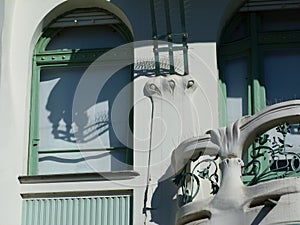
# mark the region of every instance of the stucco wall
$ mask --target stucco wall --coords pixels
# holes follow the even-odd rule
[[[151,26],[149,2],[145,0],[137,0],[129,2],[124,0],[113,0],[109,2],[101,0],[79,1],[49,0],[45,1],[35,0],[1,0],[0,9],[1,45],[0,103],[1,133],[0,137],[2,145],[1,152],[0,175],[1,179],[0,184],[2,191],[0,192],[1,206],[0,214],[1,224],[12,225],[21,224],[21,193],[60,192],[127,189],[133,189],[134,197],[134,224],[142,224],[146,216],[141,213],[144,206],[144,197],[148,174],[148,156],[150,137],[151,103],[149,97],[145,96],[144,89],[146,82],[151,82],[152,78],[145,76],[139,76],[134,80],[135,118],[134,122],[136,138],[134,145],[136,150],[134,154],[135,170],[141,175],[134,179],[120,183],[106,181],[96,182],[33,184],[20,184],[17,177],[27,173],[29,129],[31,75],[33,49],[43,28],[55,17],[68,10],[79,7],[96,6],[107,8],[113,11],[129,25],[133,32],[135,41],[151,40]],[[164,183],[157,184],[158,180],[162,179],[170,165],[171,152],[184,139],[201,134],[207,130],[218,126],[218,74],[216,62],[216,43],[223,25],[241,2],[234,0],[208,0],[204,1],[190,0],[187,6],[187,27],[190,38],[189,51],[190,75],[198,87],[190,97],[194,110],[192,117],[189,112],[182,109],[183,105],[177,104],[179,116],[165,105],[163,98],[156,101],[163,109],[155,115],[164,123],[157,122],[152,133],[158,136],[152,136],[153,144],[157,144],[152,159],[153,165],[150,169],[151,179],[146,206],[158,204],[151,198],[154,194],[157,201],[171,185]],[[147,224],[172,224],[168,217],[176,214],[167,205],[159,204],[155,213],[148,212],[147,221],[154,220]],[[135,48],[135,59],[153,58],[152,48],[148,46]],[[174,127],[174,121],[183,123],[197,122],[183,133],[180,127]],[[175,103],[182,100],[179,96],[168,100]],[[160,132],[164,131],[166,136],[161,140]],[[175,210],[177,202],[171,201]]]

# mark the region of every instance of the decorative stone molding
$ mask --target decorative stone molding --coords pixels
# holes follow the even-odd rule
[[[272,180],[250,186],[246,186],[241,179],[244,162],[242,160],[243,156],[258,135],[260,135],[274,127],[287,123],[300,123],[300,100],[295,100],[281,103],[271,106],[253,116],[245,116],[227,127],[209,131],[203,137],[192,138],[181,143],[173,152],[173,159],[176,171],[179,171],[176,178],[177,184],[188,182],[193,182],[192,174],[189,180],[180,180],[178,177],[181,171],[185,171],[195,161],[206,155],[213,156],[220,156],[222,160],[220,167],[222,175],[221,183],[217,192],[213,196],[203,199],[192,201],[194,197],[179,209],[177,215],[177,224],[219,224],[225,225],[238,224],[275,224],[300,223],[300,217],[298,213],[289,208],[289,206],[300,208],[300,178],[296,177],[282,179]],[[190,194],[187,190],[183,195],[189,195]],[[189,186],[196,186],[193,183]]]
[[[151,96],[161,96],[165,98],[167,98],[171,96],[176,96],[180,94],[187,94],[192,93],[196,90],[197,86],[197,85],[192,77],[188,75],[184,76],[178,75],[167,75],[165,76],[160,76],[154,77],[146,83],[145,87],[145,91],[146,95]]]
[[[220,128],[216,130],[209,130],[204,136],[189,139],[181,143],[173,152],[173,160],[175,163],[176,171],[182,169],[189,160],[199,158],[200,155],[216,155],[218,154],[223,158],[237,157],[242,158],[243,153],[253,142],[257,136],[280,124],[287,123],[300,123],[300,100],[295,100],[293,101],[289,101],[273,105],[268,107],[264,110],[252,116],[247,116],[243,117],[234,123],[225,128]]]
[[[287,205],[296,205],[299,209],[300,205],[299,201],[300,195],[300,178],[291,178],[271,181],[248,187],[243,184],[240,178],[241,174],[241,166],[243,165],[241,159],[235,158],[228,158],[223,160],[222,164],[223,170],[222,169],[223,176],[219,191],[214,197],[189,203],[180,208],[177,213],[177,225],[188,224],[197,224],[236,225],[241,224],[245,225],[250,224],[259,224],[253,221],[258,221],[259,216],[265,217],[262,224],[274,224],[279,221],[285,221],[277,224],[286,224],[290,222],[300,222],[300,217],[297,211],[286,214],[282,213],[290,210]],[[277,212],[279,208],[283,211],[275,215],[259,215],[263,210],[272,209],[274,206]],[[288,203],[285,196],[289,194],[295,194],[297,201],[290,199]],[[287,218],[282,215],[289,215]]]

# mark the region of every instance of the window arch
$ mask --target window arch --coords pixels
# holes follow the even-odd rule
[[[294,3],[283,5],[279,3],[275,3],[261,4],[256,1],[248,1],[239,11],[225,28],[222,35],[218,51],[218,64],[220,72],[220,84],[221,88],[220,109],[220,115],[221,125],[225,125],[229,122],[232,122],[244,115],[251,115],[258,112],[267,106],[284,101],[300,98],[300,92],[296,85],[300,82],[299,70],[300,54],[300,11],[296,8]]]
[[[31,112],[29,154],[29,174],[55,174],[112,171],[130,169],[132,164],[132,151],[129,147],[131,142],[129,132],[128,125],[132,120],[128,115],[131,106],[132,96],[131,90],[121,96],[121,101],[128,103],[118,114],[118,118],[114,117],[115,121],[111,117],[112,105],[118,94],[132,79],[131,67],[127,67],[118,71],[106,82],[94,104],[87,104],[79,111],[73,113],[72,106],[75,92],[80,80],[88,67],[99,57],[111,49],[132,41],[132,36],[130,31],[119,18],[106,10],[98,8],[72,10],[57,18],[44,30],[35,48],[33,58],[33,66]],[[128,143],[121,142],[115,133],[115,129],[119,129]],[[84,142],[84,150],[76,144]],[[101,76],[102,71],[97,71],[96,76]]]
[[[245,115],[252,115],[271,105],[290,100],[300,99],[300,89],[297,87],[300,82],[300,12],[297,5],[293,4],[299,0],[289,3],[283,4],[282,2],[266,1],[250,1],[245,4],[224,29],[218,51],[218,63],[220,74],[220,116],[221,126],[224,126],[235,121]],[[290,161],[293,161],[292,157],[280,158],[273,159],[269,152],[265,151],[260,155],[257,150],[262,139],[267,141],[262,144],[273,149],[275,140],[281,141],[280,132],[282,127],[288,130],[288,135],[284,134],[291,148],[286,150],[299,154],[299,149],[293,146],[299,146],[299,133],[295,124],[277,124],[278,126],[257,137],[257,141],[251,145],[244,157],[245,165],[256,162],[261,166],[250,171],[244,171],[244,182],[250,184],[254,182],[258,174],[263,171],[267,171],[275,178],[284,170],[292,170],[288,166]],[[276,169],[274,165],[281,165],[280,169]]]

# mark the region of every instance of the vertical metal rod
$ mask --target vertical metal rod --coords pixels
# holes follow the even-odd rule
[[[155,5],[154,0],[150,0],[150,6],[151,14],[152,30],[152,34],[153,40],[156,35],[157,37],[157,27],[156,18],[155,9]]]
[[[183,53],[184,69],[184,75],[190,74],[189,73],[188,58],[188,46],[186,42],[184,42],[183,45]]]
[[[164,0],[165,9],[166,23],[166,27],[167,35],[172,34],[171,18],[170,15],[170,7],[169,0]]]
[[[172,29],[170,13],[170,7],[169,0],[165,0],[164,2],[165,4],[165,8],[166,24],[167,38],[168,42],[169,56],[169,67],[170,71],[169,72],[170,74],[174,74],[175,73],[174,60],[173,44]]]
[[[179,0],[180,16],[181,20],[182,34],[183,32],[182,36],[183,52],[184,70],[184,75],[189,74],[188,59],[188,47],[187,40],[188,36],[186,30],[185,10],[184,0]]]
[[[151,19],[152,25],[152,35],[154,48],[153,50],[154,54],[155,66],[155,75],[158,76],[160,75],[160,66],[159,59],[158,44],[157,27],[156,17],[155,10],[155,4],[154,0],[150,0]]]
[[[183,34],[184,33],[186,33],[186,28],[185,13],[185,9],[184,0],[179,0],[180,11],[181,25]]]
[[[158,40],[156,39],[153,40],[154,47],[153,52],[154,52],[155,68],[155,75],[158,76],[160,75],[160,66],[159,57],[158,44]],[[155,38],[157,38],[156,36]]]
[[[175,74],[174,58],[173,46],[172,39],[172,38],[169,39],[168,37],[168,42],[169,54],[170,74]]]

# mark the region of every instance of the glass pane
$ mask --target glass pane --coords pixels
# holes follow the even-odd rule
[[[58,174],[79,173],[100,172],[115,171],[119,171],[129,169],[128,165],[126,163],[126,149],[121,149],[122,150],[102,151],[73,152],[65,153],[43,153],[39,154],[39,166],[38,170],[40,175],[43,174]]]
[[[228,123],[234,122],[242,116],[248,114],[248,110],[247,103],[248,105],[247,96],[247,57],[241,57],[236,59],[225,61],[225,78],[227,93],[227,103]]]
[[[122,38],[119,33],[115,31],[112,27],[108,26],[89,26],[85,27],[73,27],[65,28],[56,35],[53,39],[48,45],[46,49],[47,50],[70,49],[83,49],[106,48],[112,48],[126,43]]]
[[[262,31],[266,32],[269,31],[273,31],[294,30],[300,30],[300,14],[298,10],[288,10],[282,11],[278,10],[280,11],[271,11],[260,13],[262,23],[261,26]]]
[[[281,50],[274,50],[265,52],[264,57],[264,81],[266,88],[267,101],[267,105],[271,105],[277,103],[289,100],[298,99],[300,98],[300,91],[299,87],[300,81],[300,49],[283,49]]]
[[[56,150],[79,149],[79,145],[85,149],[94,149],[116,147],[123,147],[129,136],[129,119],[128,114],[131,104],[131,95],[130,90],[120,92],[131,81],[130,72],[127,67],[117,72],[106,81],[98,97],[94,97],[96,102],[91,103],[86,99],[81,99],[82,102],[76,112],[72,111],[74,96],[80,80],[85,72],[86,67],[69,67],[67,68],[46,68],[41,71],[40,82],[39,111],[39,136],[40,140],[39,147],[39,151],[48,150]],[[99,86],[92,80],[84,91],[87,93],[91,90],[98,90]],[[102,71],[94,71],[91,77],[101,76]],[[117,108],[113,103],[118,98]],[[114,106],[118,110],[113,110]]]

